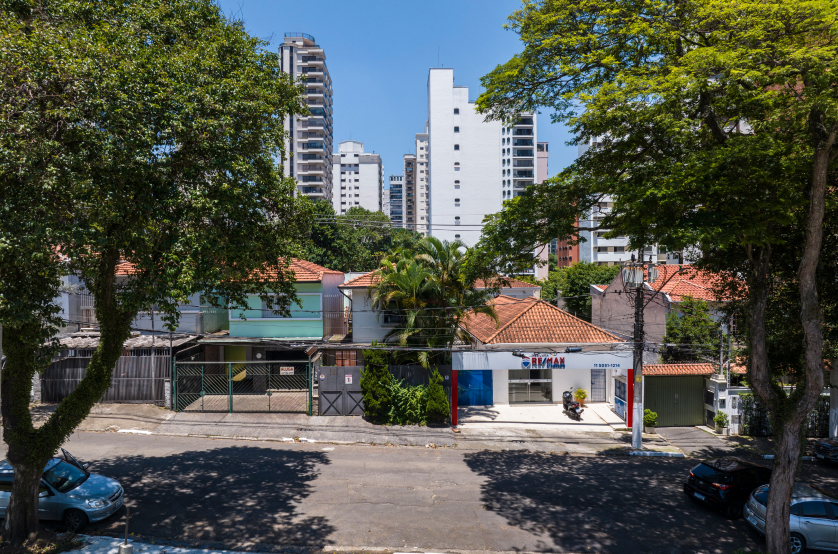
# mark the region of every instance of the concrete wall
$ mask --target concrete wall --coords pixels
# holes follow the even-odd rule
[[[509,370],[493,370],[493,404],[509,404],[508,374]]]
[[[376,314],[372,309],[372,304],[370,294],[368,288],[357,288],[352,290],[352,325],[353,341],[356,343],[369,343],[373,341],[377,341],[382,342],[385,334],[391,329],[382,326]]]
[[[622,272],[608,286],[604,295],[592,297],[592,324],[613,333],[629,338],[633,333],[635,314],[633,302],[627,294],[615,294],[619,290],[623,290]],[[665,333],[666,317],[669,302],[666,296],[658,293],[652,301],[648,303],[644,312],[644,328],[647,342],[661,342]]]

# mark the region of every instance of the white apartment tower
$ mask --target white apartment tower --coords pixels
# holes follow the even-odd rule
[[[333,169],[332,173],[333,190],[332,203],[336,214],[345,214],[348,209],[354,206],[359,206],[374,212],[382,210],[383,178],[383,170],[381,158],[378,154],[364,152],[364,143],[360,141],[349,140],[340,142],[337,154],[333,154]]]
[[[333,197],[332,168],[333,133],[332,84],[325,60],[326,56],[322,48],[317,45],[313,36],[303,33],[286,33],[280,49],[280,66],[282,71],[291,75],[295,81],[305,83],[305,100],[312,115],[303,117],[286,117],[285,125],[290,137],[286,144],[286,152],[289,157],[283,165],[284,175],[294,177],[298,182],[298,193],[306,195],[313,199],[331,202]]]
[[[497,121],[484,121],[485,116],[476,112],[474,103],[469,101],[467,87],[454,86],[453,68],[431,68],[428,80],[428,120],[427,124],[430,196],[429,219],[430,233],[438,238],[451,241],[458,239],[471,247],[480,239],[483,216],[501,211],[503,201],[518,195],[539,179],[535,153],[536,143],[536,117],[531,114],[522,114],[514,124],[507,124]]]
[[[393,227],[404,228],[404,175],[392,175],[389,179],[389,183],[390,187],[388,192],[389,202],[389,211],[385,212],[390,218]]]
[[[416,221],[413,230],[425,236],[429,236],[430,204],[430,184],[428,127],[426,122],[425,133],[415,134],[416,171],[414,204],[416,216]]]

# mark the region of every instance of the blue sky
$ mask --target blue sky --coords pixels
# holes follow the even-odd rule
[[[521,3],[517,0],[426,0],[419,2],[400,0],[219,0],[219,4],[226,14],[243,20],[249,33],[271,42],[271,48],[276,50],[286,32],[303,32],[313,35],[326,54],[333,85],[335,149],[338,142],[351,139],[364,141],[366,150],[382,154],[386,182],[390,174],[401,174],[402,155],[412,151],[414,135],[422,131],[427,115],[427,79],[429,67],[454,67],[456,85],[469,86],[470,100],[474,100],[482,90],[479,83],[481,77],[522,49],[518,34],[502,29],[506,19]],[[538,120],[538,140],[550,142],[549,175],[554,175],[576,157],[576,148],[564,145],[570,138],[564,126],[550,123],[548,113],[541,113]]]

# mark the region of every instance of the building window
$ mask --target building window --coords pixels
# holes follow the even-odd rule
[[[460,239],[460,235],[459,234],[455,234],[455,239]]]
[[[460,200],[459,198],[455,198],[454,203],[455,201],[455,207],[459,207],[460,205]]]
[[[454,114],[459,114],[459,110],[458,108],[454,108]]]
[[[454,144],[454,150],[460,150],[460,148],[459,144]]]
[[[459,133],[459,127],[457,126],[454,127],[454,132],[457,133]]]
[[[459,216],[455,216],[455,225],[460,225],[460,218]]]
[[[460,189],[460,185],[459,184],[455,184],[454,187],[456,189]]]

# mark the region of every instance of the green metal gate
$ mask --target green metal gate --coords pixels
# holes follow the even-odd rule
[[[658,414],[657,426],[662,427],[693,426],[704,424],[703,416],[704,404],[703,396],[705,377],[694,375],[682,375],[678,376],[645,376],[645,407]]]
[[[182,412],[286,412],[311,414],[312,399],[311,370],[309,361],[290,361],[250,362],[176,362],[174,369],[174,410]]]

